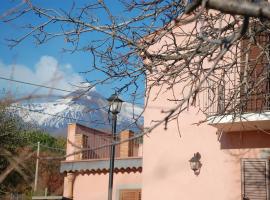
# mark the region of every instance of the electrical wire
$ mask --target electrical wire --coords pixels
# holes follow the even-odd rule
[[[83,94],[80,92],[76,92],[76,90],[74,91],[63,89],[55,87],[47,86],[45,85],[32,83],[18,80],[13,79],[0,76],[0,79],[8,81],[16,82],[17,83],[29,85],[37,87],[41,87],[43,88],[55,90],[64,92],[73,93],[78,93],[78,95],[85,95],[87,94]],[[127,103],[136,104],[134,105],[139,105],[143,106],[143,104],[141,104],[133,102],[126,101]]]
[[[45,148],[54,150],[66,152],[66,149],[59,148],[55,147],[51,147],[40,143],[40,146]],[[34,146],[36,147],[39,145],[37,144],[30,144],[30,146]]]
[[[25,84],[33,86],[45,88],[50,89],[61,91],[66,92],[75,92],[73,91],[64,89],[53,87],[43,85],[39,84],[32,83],[23,81],[21,81],[13,79],[0,76],[0,79],[14,82],[18,83]]]
[[[38,84],[22,81],[17,80],[13,79],[0,76],[0,79],[8,81],[16,82],[17,83],[29,85],[38,87],[42,87],[43,88],[55,90],[65,92],[72,93],[76,93],[76,91],[73,91],[59,88],[55,87],[48,86],[40,84]],[[132,103],[130,104],[135,105],[144,106],[144,104],[140,103],[136,103],[133,101],[124,101],[127,103]],[[163,109],[166,107],[164,106],[146,106],[149,108],[159,109]],[[83,94],[78,92],[77,91],[78,95],[85,95],[87,94]]]

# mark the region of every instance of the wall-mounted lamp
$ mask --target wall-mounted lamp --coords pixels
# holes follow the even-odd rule
[[[202,167],[202,163],[200,162],[201,156],[199,152],[195,153],[193,157],[189,160],[191,169],[193,170],[195,175],[199,175],[201,167]]]

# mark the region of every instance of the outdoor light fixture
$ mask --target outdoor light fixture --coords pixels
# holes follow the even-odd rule
[[[201,157],[200,153],[198,152],[196,153],[195,153],[193,157],[189,160],[191,169],[195,172],[193,173],[197,175],[201,172],[200,171],[202,165],[200,161]]]
[[[113,114],[114,115],[118,114],[120,112],[123,101],[115,94],[112,95],[112,96],[107,99],[109,103],[109,112]]]
[[[115,94],[114,94],[109,98],[107,99],[109,104],[109,113],[111,114],[112,120],[112,143],[114,143],[116,140],[116,132],[117,118],[117,114],[120,112],[123,101]],[[113,182],[114,161],[115,159],[115,144],[113,144],[110,147],[110,160],[109,175],[109,179],[108,196],[108,200],[112,200]]]

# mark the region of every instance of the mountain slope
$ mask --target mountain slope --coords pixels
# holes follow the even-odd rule
[[[11,107],[12,112],[13,112],[20,117],[26,122],[33,124],[54,134],[59,134],[64,135],[68,123],[78,123],[94,128],[109,131],[111,130],[111,123],[108,118],[108,103],[106,99],[98,93],[94,91],[89,92],[85,93],[83,90],[78,90],[73,92],[62,98],[53,101],[47,102],[31,103],[13,104]],[[138,132],[139,129],[140,128],[133,124],[138,117],[141,113],[143,109],[141,107],[135,106],[129,103],[124,103],[122,107],[121,111],[118,115],[118,129],[121,130],[128,128]],[[139,125],[143,125],[143,119],[142,117],[138,119]]]

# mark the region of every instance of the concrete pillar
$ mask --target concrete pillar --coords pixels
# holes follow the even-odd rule
[[[73,173],[67,173],[67,175],[64,179],[64,187],[63,196],[69,199],[73,199],[73,186],[75,178],[75,174]]]
[[[67,131],[67,143],[66,154],[68,155],[72,154],[75,150],[75,146],[72,144],[75,144],[75,138],[76,128],[76,124],[74,123],[72,124],[68,124]],[[66,160],[75,160],[75,155],[72,155],[68,157],[67,156]]]
[[[76,148],[75,146],[75,151],[80,151],[80,147],[81,148],[85,147],[83,145],[83,134],[76,133],[75,136],[75,142]],[[83,158],[83,153],[81,152],[76,154],[75,153],[74,160],[82,160]]]

